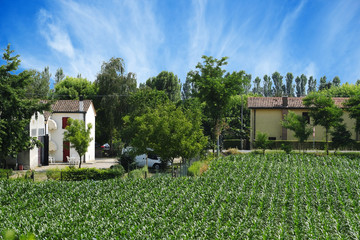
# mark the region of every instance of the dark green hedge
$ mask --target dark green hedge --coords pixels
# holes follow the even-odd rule
[[[125,172],[121,165],[115,168],[111,169],[107,169],[85,168],[67,168],[63,170],[58,170],[60,174],[60,180],[69,181],[95,180],[102,180],[111,179],[123,176]],[[49,177],[52,179],[59,179],[59,174],[55,174],[53,169],[50,175],[47,177],[52,176],[56,176],[56,178],[54,177],[55,178]]]
[[[281,149],[281,145],[284,144],[290,144],[293,150],[294,149],[299,149],[299,148],[303,149],[307,149],[309,150],[314,149],[314,142],[312,141],[305,141],[304,143],[300,148],[300,145],[298,141],[292,140],[276,140],[274,141],[270,141],[270,145],[269,148],[272,149]],[[349,145],[345,148],[339,149],[340,150],[360,150],[360,143],[359,141],[358,142],[354,142],[354,143]],[[318,150],[325,150],[326,145],[326,141],[315,141],[315,149]],[[329,150],[335,150],[333,146],[331,141],[329,141]]]

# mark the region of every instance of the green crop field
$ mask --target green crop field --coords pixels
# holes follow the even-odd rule
[[[38,239],[247,239],[360,239],[359,193],[360,187],[360,160],[343,157],[323,157],[275,154],[263,156],[259,155],[232,156],[214,161],[204,176],[197,178],[182,178],[156,177],[148,179],[128,180],[121,179],[100,181],[64,182],[49,181],[37,183],[22,181],[0,181],[0,230],[13,229],[19,234],[33,232]]]

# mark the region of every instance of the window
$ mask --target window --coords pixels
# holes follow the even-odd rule
[[[68,118],[70,117],[63,117],[62,120],[62,129],[65,129],[68,124]]]
[[[302,114],[303,118],[305,118],[307,123],[310,124],[310,117],[308,112],[303,112]]]
[[[39,130],[38,128],[38,136],[44,136],[45,134],[45,129],[44,128],[40,128]]]
[[[37,132],[37,129],[31,129],[31,137],[36,137],[37,135],[36,136]]]

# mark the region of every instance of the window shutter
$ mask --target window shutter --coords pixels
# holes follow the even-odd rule
[[[68,119],[68,117],[63,117],[62,120],[62,129],[65,129],[67,125]]]

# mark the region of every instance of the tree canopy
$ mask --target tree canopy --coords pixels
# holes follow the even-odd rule
[[[0,146],[0,159],[3,167],[6,167],[6,157],[15,157],[20,152],[33,147],[34,139],[30,137],[28,126],[29,126],[32,115],[38,112],[42,112],[49,109],[49,105],[34,99],[29,99],[26,94],[27,88],[32,82],[31,73],[27,71],[17,74],[16,71],[20,64],[19,55],[12,56],[14,51],[10,49],[10,45],[8,45],[2,57],[6,64],[0,66]]]
[[[94,97],[97,93],[97,90],[96,85],[84,78],[76,78],[67,76],[66,78],[56,84],[55,87],[54,97],[57,99],[68,100],[77,99],[81,96],[83,96],[85,100],[86,99],[93,99]]]
[[[328,155],[328,135],[331,127],[334,127],[340,120],[343,113],[341,109],[336,106],[332,98],[328,96],[318,93],[313,92],[304,98],[303,101],[304,105],[310,109],[309,115],[314,119],[314,125],[319,125],[325,128],[327,152]]]
[[[180,81],[177,76],[173,73],[171,72],[163,71],[160,73],[155,77],[149,78],[146,82],[146,86],[150,87],[150,88],[165,92],[170,100],[174,102],[179,101],[180,99],[180,89],[181,91]]]
[[[95,85],[98,90],[99,97],[94,100],[94,104],[97,110],[97,123],[101,123],[96,125],[96,134],[98,141],[106,142],[112,143],[115,132],[120,130],[122,126],[122,117],[125,116],[129,108],[129,98],[131,93],[136,91],[136,75],[132,73],[125,74],[125,64],[123,59],[119,58],[111,58],[109,61],[102,64],[101,70],[95,81]]]
[[[212,57],[202,56],[204,63],[198,63],[196,67],[197,69],[192,79],[197,92],[195,96],[199,98],[200,101],[205,103],[204,112],[211,122],[212,129],[214,138],[217,139],[218,153],[219,151],[219,136],[222,130],[223,120],[232,95],[240,94],[244,91],[243,86],[249,83],[249,78],[245,77],[245,72],[243,71],[225,74],[226,71],[221,68],[227,64],[227,57],[224,57],[218,60]]]

